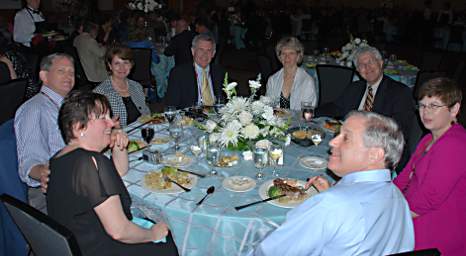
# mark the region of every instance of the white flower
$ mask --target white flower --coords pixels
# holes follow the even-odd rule
[[[232,130],[239,131],[242,127],[241,123],[237,120],[233,120],[227,124],[226,127],[227,128]]]
[[[228,112],[233,113],[238,113],[244,110],[247,105],[247,99],[242,97],[234,97],[227,105],[228,109]]]
[[[260,132],[259,128],[254,124],[250,124],[248,125],[242,129],[242,133],[246,139],[255,139],[259,136]]]
[[[217,126],[217,123],[211,120],[207,120],[206,125],[206,129],[208,133],[212,133]]]
[[[241,124],[243,125],[247,125],[251,122],[253,118],[252,114],[248,113],[250,112],[242,111],[239,115],[238,117]]]
[[[263,113],[265,105],[263,102],[259,101],[254,101],[252,104],[251,108],[253,115],[261,115]]]
[[[361,39],[359,38],[355,38],[357,39],[354,39],[355,44],[357,45],[361,43]]]
[[[236,146],[238,142],[239,129],[234,129],[237,127],[226,126],[222,131],[219,140],[222,145],[226,146],[230,144]]]
[[[258,81],[253,80],[249,80],[249,87],[253,88],[254,89],[259,89],[261,86],[260,82]]]
[[[273,121],[274,117],[274,115],[273,108],[269,106],[264,106],[263,108],[263,112],[262,117],[268,122]]]
[[[237,83],[236,82],[232,82],[228,84],[227,83],[226,90],[233,90],[237,85]]]
[[[144,10],[144,6],[142,2],[137,3],[137,6],[136,6],[138,10]]]
[[[129,9],[134,10],[136,9],[136,7],[134,3],[129,3],[128,5]]]

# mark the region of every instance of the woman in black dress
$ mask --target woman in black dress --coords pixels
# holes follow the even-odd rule
[[[128,167],[128,157],[126,148],[128,138],[124,131],[113,129],[117,122],[110,118],[110,106],[105,96],[94,93],[77,91],[71,93],[64,101],[59,113],[59,126],[64,139],[67,145],[49,161],[51,173],[47,194],[47,203],[49,215],[70,230],[75,236],[84,255],[177,255],[177,250],[170,235],[166,224],[162,222],[153,225],[151,229],[145,229],[133,224],[130,210],[131,200],[120,176],[126,174]],[[100,152],[110,146],[112,154],[112,161]],[[151,243],[164,237],[168,237],[166,243]]]

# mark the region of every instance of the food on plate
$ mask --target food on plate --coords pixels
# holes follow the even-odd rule
[[[219,167],[225,167],[232,166],[237,164],[239,159],[238,155],[234,154],[233,155],[227,156],[223,156],[219,159],[218,164]]]
[[[271,197],[277,196],[285,194],[287,195],[278,199],[277,200],[281,203],[287,203],[291,201],[302,201],[308,198],[310,196],[309,195],[305,193],[302,189],[298,187],[298,184],[296,180],[288,179],[284,179],[278,178],[273,181],[273,185],[268,189],[268,196]]]
[[[181,122],[182,125],[185,126],[191,126],[193,123],[194,119],[188,116],[183,116]]]
[[[153,114],[141,116],[138,120],[141,123],[147,123],[147,122],[151,124],[158,124],[165,123],[166,121],[164,115],[160,113],[153,113]]]
[[[130,140],[128,144],[127,149],[129,153],[139,150],[147,145],[142,141],[138,140]]]
[[[335,133],[339,132],[340,128],[342,124],[338,121],[334,120],[329,120],[325,122],[323,126],[324,128],[329,130]]]
[[[147,188],[155,190],[159,190],[172,189],[173,183],[169,181],[166,181],[164,177],[166,176],[184,186],[188,187],[193,183],[188,173],[179,172],[177,168],[165,166],[160,172],[150,172],[144,176],[144,183]]]
[[[307,136],[307,131],[305,130],[295,130],[297,131],[293,131],[292,134],[293,137],[298,139],[302,139],[301,140],[306,138]]]

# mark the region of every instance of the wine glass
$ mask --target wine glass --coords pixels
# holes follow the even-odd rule
[[[311,135],[311,140],[315,146],[318,146],[322,141],[322,135],[318,133]]]
[[[190,150],[193,155],[195,156],[197,162],[199,156],[202,152],[202,151],[201,147],[195,144],[194,144],[190,146]]]
[[[219,114],[219,110],[223,107],[225,106],[225,100],[222,98],[224,97],[218,96],[214,105],[214,109],[217,114]]]
[[[164,114],[170,125],[173,122],[177,114],[176,107],[172,106],[167,106],[165,110]]]
[[[173,120],[172,123],[169,124],[169,135],[174,139],[175,143],[175,153],[177,153],[179,149],[179,139],[182,137],[183,133],[183,128],[181,120]]]
[[[142,137],[147,144],[150,144],[155,134],[155,132],[153,128],[147,127],[141,129],[141,133]]]
[[[301,106],[302,116],[305,121],[306,122],[310,122],[312,119],[314,115],[314,108],[311,102],[310,102],[304,101],[306,102],[301,102]]]
[[[261,147],[256,146],[254,149],[253,156],[255,167],[259,169],[259,171],[256,175],[257,180],[258,179],[262,179],[264,176],[263,171],[262,173],[263,168],[267,166],[268,162],[268,152],[267,148]]]
[[[283,156],[283,149],[281,145],[276,144],[272,144],[269,149],[268,154],[269,152],[269,157],[274,166],[272,175],[277,177],[279,176],[277,170],[278,163],[279,159]]]

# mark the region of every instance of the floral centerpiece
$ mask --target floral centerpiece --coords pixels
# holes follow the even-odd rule
[[[129,1],[128,6],[129,9],[132,10],[137,10],[144,11],[145,13],[156,10],[157,9],[161,9],[162,7],[162,5],[153,0],[132,0],[134,1]]]
[[[219,109],[219,117],[218,121],[208,120],[205,124],[200,127],[210,134],[208,139],[211,143],[216,142],[225,147],[238,150],[246,150],[253,145],[251,142],[255,142],[262,139],[271,139],[283,141],[285,143],[289,143],[289,136],[285,135],[291,120],[285,120],[274,115],[274,110],[268,97],[262,97],[258,100],[254,100],[257,90],[261,87],[260,80],[260,73],[256,80],[249,80],[249,86],[251,90],[251,94],[249,98],[236,96],[236,82],[228,83],[228,74],[226,74],[223,89],[227,97],[228,101],[225,106]]]
[[[341,48],[341,54],[339,58],[337,58],[337,63],[351,67],[353,66],[354,57],[356,57],[354,55],[357,49],[361,47],[369,46],[366,39],[354,38],[350,35],[350,42],[349,42]]]

